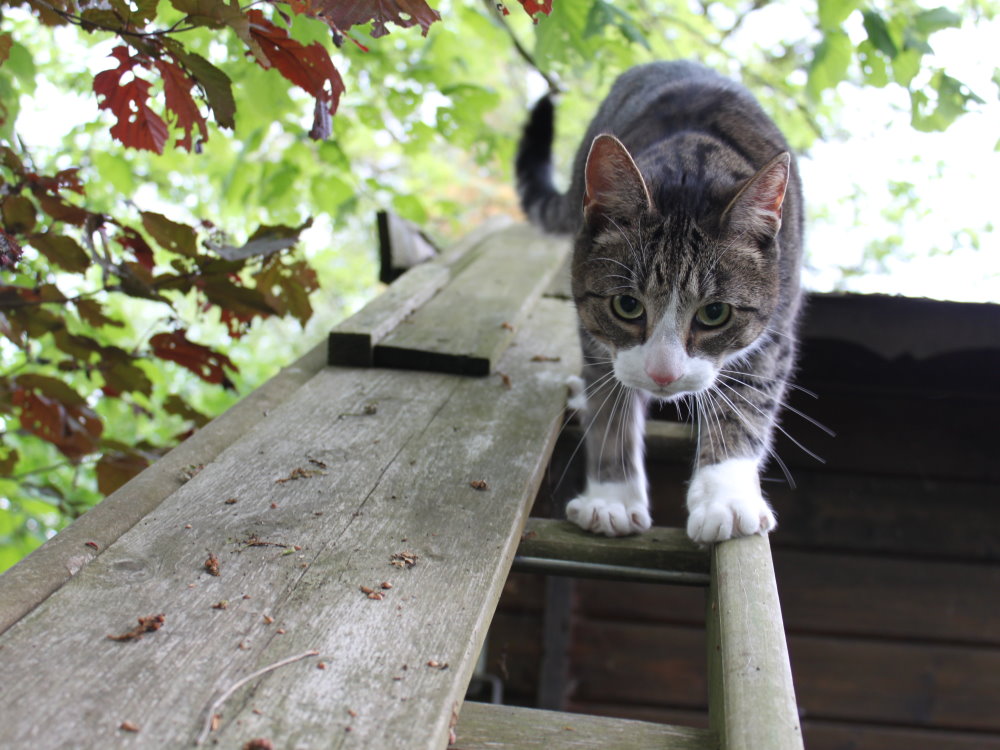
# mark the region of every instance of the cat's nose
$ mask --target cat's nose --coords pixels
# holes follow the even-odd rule
[[[646,373],[655,384],[659,386],[667,386],[681,378],[679,374],[666,370],[651,370],[647,369]]]

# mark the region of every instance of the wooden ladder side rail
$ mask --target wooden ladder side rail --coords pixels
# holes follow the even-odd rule
[[[714,545],[712,549],[712,570],[707,611],[710,725],[720,738],[720,750],[803,750],[803,741],[769,543],[767,536],[752,536]]]

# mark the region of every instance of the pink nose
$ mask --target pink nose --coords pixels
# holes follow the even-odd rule
[[[653,382],[660,386],[665,386],[670,384],[679,379],[679,375],[668,371],[653,371],[647,370],[647,374]]]

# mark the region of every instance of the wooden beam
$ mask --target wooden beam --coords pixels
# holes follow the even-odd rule
[[[702,729],[672,726],[647,722],[489,704],[467,703],[462,707],[456,731],[457,739],[455,747],[464,750],[523,750],[527,748],[543,748],[547,750],[715,750],[719,747],[713,732]]]
[[[712,575],[707,612],[708,636],[710,726],[719,734],[721,750],[802,750],[803,742],[768,537],[756,535],[712,545]]]

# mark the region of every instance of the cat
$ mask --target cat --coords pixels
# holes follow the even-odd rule
[[[708,544],[740,536],[769,533],[776,525],[774,512],[761,493],[759,475],[794,364],[803,236],[803,202],[797,164],[784,137],[745,88],[694,62],[657,62],[632,68],[619,77],[598,110],[577,153],[568,192],[560,194],[552,180],[553,103],[545,96],[533,108],[519,144],[515,166],[521,205],[530,220],[550,232],[576,234],[571,264],[572,294],[578,314],[584,365],[575,405],[583,406],[588,479],[583,493],[567,504],[566,517],[585,530],[614,537],[643,532],[651,527],[643,441],[647,404],[652,400],[693,402],[697,437],[695,465],[687,491],[687,534],[696,543]]]

